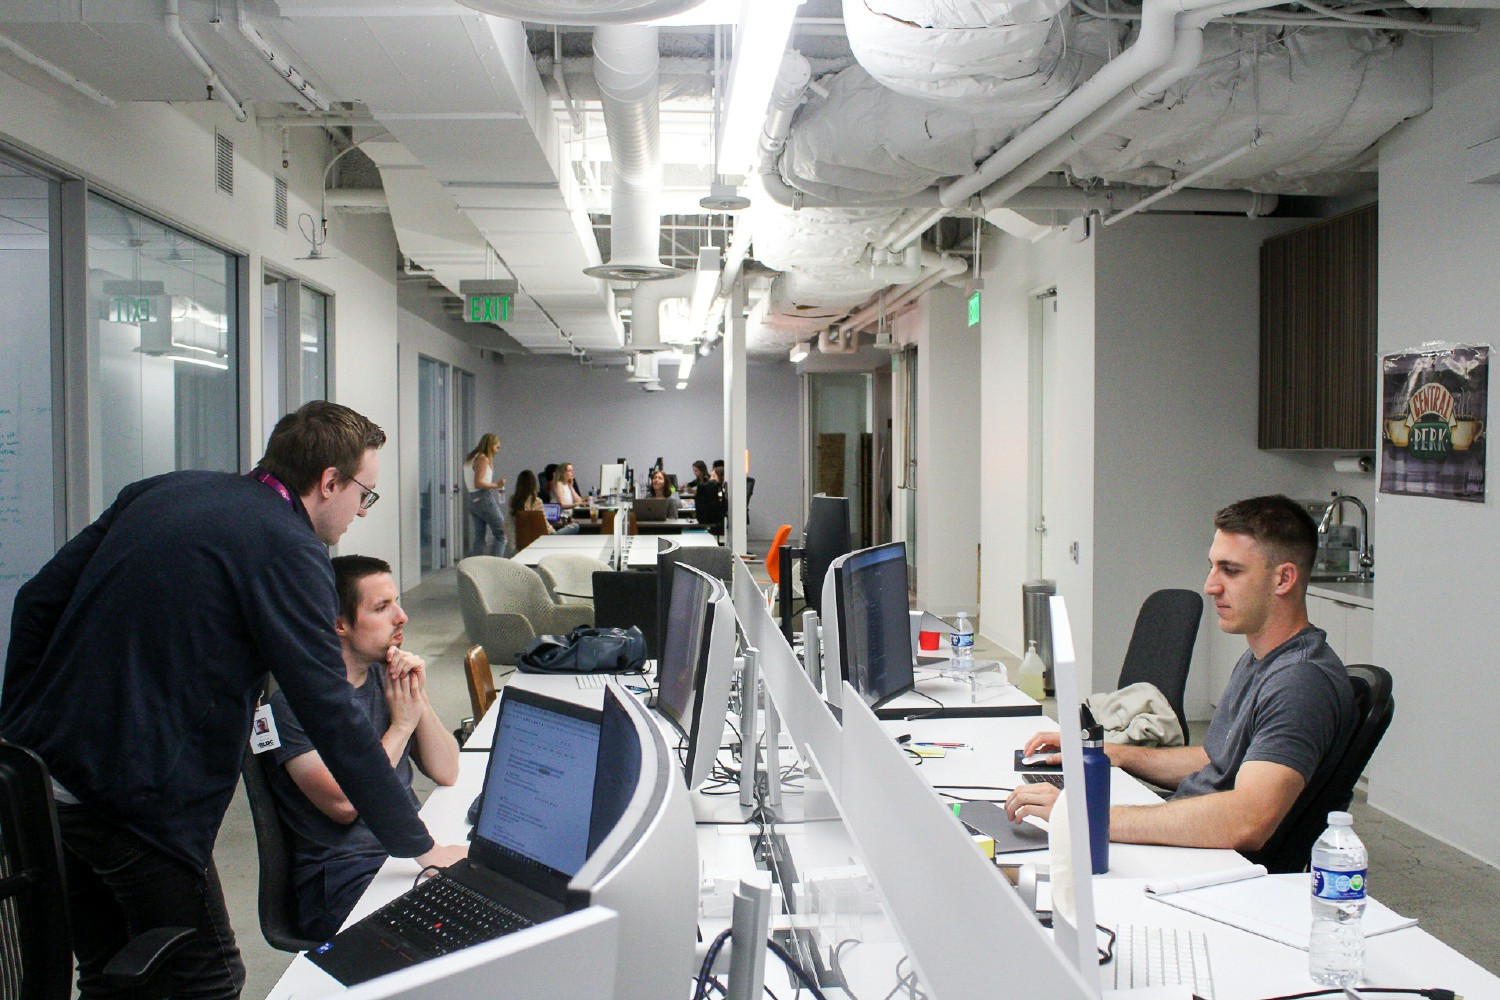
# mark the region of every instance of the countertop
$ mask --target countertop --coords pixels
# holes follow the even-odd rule
[[[1311,596],[1315,596],[1370,609],[1374,609],[1374,581],[1364,582],[1309,582],[1307,593]]]

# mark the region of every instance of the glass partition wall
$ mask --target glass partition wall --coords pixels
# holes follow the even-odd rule
[[[122,487],[141,478],[178,469],[239,470],[238,301],[237,261],[232,255],[100,196],[90,195],[87,206],[89,363],[91,447],[98,476],[92,487],[92,508],[102,510]]]

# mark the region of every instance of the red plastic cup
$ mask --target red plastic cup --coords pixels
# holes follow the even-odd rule
[[[934,631],[923,630],[919,632],[919,649],[926,651],[937,651],[939,648],[941,633]]]

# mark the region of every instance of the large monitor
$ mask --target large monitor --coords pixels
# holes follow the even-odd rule
[[[914,660],[911,646],[907,564],[905,542],[896,542],[857,551],[838,561],[832,571],[835,582],[838,658],[841,674],[873,709],[914,688]]]
[[[618,997],[665,997],[678,995],[692,974],[698,901],[698,858],[695,827],[687,789],[681,780],[666,736],[639,701],[611,679],[604,699],[600,741],[600,780],[595,787],[594,813],[603,839],[592,846],[590,857],[568,888],[577,895],[575,903],[606,907],[620,914],[618,958],[613,979]],[[579,955],[578,964],[590,965],[594,957]],[[606,757],[618,763],[606,768]],[[548,996],[571,995],[549,991]]]
[[[623,493],[625,482],[625,465],[618,463],[603,463],[600,469],[599,494],[602,496]]]
[[[672,568],[673,578],[666,632],[662,637],[658,673],[657,709],[687,740],[685,776],[688,788],[699,787],[709,776],[724,733],[733,678],[737,621],[730,596],[722,582],[693,567],[679,563]]]
[[[850,505],[847,497],[833,497],[820,493],[811,498],[807,523],[804,531],[802,580],[805,599],[809,608],[823,615],[822,595],[824,579],[833,560],[850,551]]]

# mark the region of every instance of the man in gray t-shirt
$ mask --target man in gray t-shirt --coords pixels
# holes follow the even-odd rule
[[[1282,495],[1250,498],[1218,511],[1205,591],[1212,600],[1223,632],[1245,635],[1249,648],[1236,667],[1201,747],[1152,748],[1109,744],[1105,748],[1112,764],[1160,787],[1176,789],[1171,799],[1158,805],[1111,807],[1110,836],[1115,841],[1234,849],[1252,852],[1264,846],[1308,787],[1316,788],[1337,762],[1356,728],[1355,702],[1346,671],[1321,630],[1309,625],[1305,590],[1317,547],[1317,530],[1306,511]],[[1022,785],[1006,801],[1011,819],[1049,815],[1058,790],[1047,784]],[[1025,745],[1026,754],[1058,749],[1057,732],[1038,732]]]
[[[340,609],[335,623],[353,699],[379,737],[390,764],[415,804],[410,787],[413,762],[436,783],[450,786],[458,779],[458,745],[433,711],[425,693],[425,665],[421,658],[400,648],[406,617],[388,563],[367,556],[343,556],[332,559]],[[306,938],[326,939],[336,932],[388,855],[338,786],[279,690],[270,701],[281,745],[271,752],[277,767],[268,770],[269,783],[291,837],[299,929]]]

